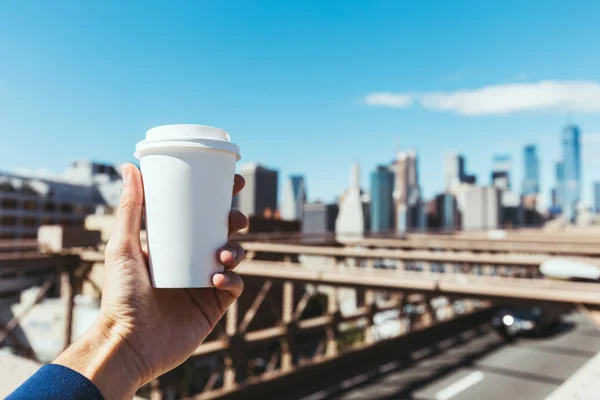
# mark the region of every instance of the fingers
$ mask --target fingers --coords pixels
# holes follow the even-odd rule
[[[219,250],[218,257],[219,260],[226,270],[231,270],[235,268],[245,257],[245,253],[243,249],[238,243],[228,243]]]
[[[140,237],[144,200],[142,177],[138,169],[132,164],[124,164],[121,169],[123,181],[123,185],[120,202],[116,214],[116,223],[114,232],[107,247],[107,252],[120,253],[131,251],[141,250]]]
[[[243,291],[244,285],[242,280],[239,275],[232,271],[226,271],[221,273],[216,273],[212,278],[213,285],[219,290],[225,291],[235,298],[239,297]]]
[[[247,217],[241,212],[237,210],[231,210],[229,217],[229,231],[228,235],[229,237],[238,231],[243,229],[247,227],[249,222]]]
[[[233,195],[234,196],[242,190],[245,185],[245,180],[242,175],[237,174],[234,176]]]

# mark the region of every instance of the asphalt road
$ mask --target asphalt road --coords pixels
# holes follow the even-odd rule
[[[376,374],[371,371],[348,380],[337,386],[310,396],[307,400],[333,399],[340,400],[357,400],[361,399],[477,400],[513,399],[542,400],[579,369],[600,350],[600,332],[581,315],[565,316],[563,326],[550,337],[538,339],[522,338],[513,343],[506,343],[493,331],[469,332],[457,342],[452,339],[442,343],[438,347],[413,354],[413,362],[408,365],[396,361],[380,366]]]

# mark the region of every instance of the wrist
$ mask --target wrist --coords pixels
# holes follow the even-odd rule
[[[54,364],[62,365],[78,372],[90,380],[100,391],[105,399],[131,399],[143,382],[141,374],[134,361],[136,357],[122,336],[115,330],[113,326],[105,321],[97,320],[89,330],[70,346],[55,360]]]

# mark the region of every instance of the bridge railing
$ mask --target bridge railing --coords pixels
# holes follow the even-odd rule
[[[367,266],[366,261],[373,260],[375,268],[389,268],[399,271],[411,270],[426,273],[443,273],[474,274],[488,276],[503,276],[537,278],[542,278],[539,268],[543,262],[552,258],[548,255],[536,254],[502,254],[416,250],[391,249],[383,248],[306,246],[274,243],[242,242],[242,247],[247,251],[247,258],[252,259],[276,260],[291,259],[301,262],[307,259],[306,264],[312,263],[310,256],[316,256],[325,260],[329,260],[331,264],[343,264]],[[578,260],[589,261],[589,259],[579,257]]]
[[[196,388],[188,394],[200,399],[219,398],[253,398],[260,393],[292,387],[308,391],[355,372],[388,356],[401,357],[401,349],[417,349],[489,321],[493,305],[509,302],[600,308],[600,286],[596,284],[549,281],[540,277],[538,266],[551,256],[541,254],[517,255],[378,248],[303,246],[276,243],[242,242],[249,258],[238,269],[246,284],[246,289],[205,343],[199,346],[189,363],[193,366],[192,379]],[[72,255],[33,255],[24,261],[30,272],[47,269],[50,257],[68,257],[52,260],[53,266],[76,258],[81,271],[59,275],[66,279],[85,278],[90,266],[103,260],[102,251],[87,249]],[[142,390],[170,397],[182,380],[183,368],[166,375]],[[0,255],[0,267],[4,265],[7,276],[19,272],[16,256]],[[290,384],[292,379],[300,379],[305,385]],[[71,298],[71,313],[73,289],[64,299]],[[12,260],[2,265],[2,257]]]
[[[253,266],[248,264],[242,272],[248,290],[227,312],[222,325],[213,339],[201,344],[192,359],[210,358],[219,360],[210,374],[195,378],[203,381],[202,391],[194,397],[200,399],[225,398],[252,398],[251,393],[266,393],[288,379],[290,374],[303,374],[316,369],[333,376],[341,372],[330,370],[338,358],[353,357],[359,352],[365,357],[368,350],[377,348],[379,344],[407,336],[415,340],[415,332],[432,331],[460,316],[467,317],[489,308],[489,303],[463,296],[447,301],[435,293],[423,294],[418,290],[376,289],[325,279],[316,284],[313,279],[280,276],[264,277],[258,272],[246,274]],[[449,332],[454,333],[471,328],[474,322],[469,319]],[[162,380],[158,386],[164,392],[173,391],[175,383]],[[481,315],[477,314],[476,320],[482,324]],[[423,341],[422,346],[431,344],[428,339]],[[307,382],[307,386],[314,386],[316,382]],[[321,376],[324,385],[328,378]]]

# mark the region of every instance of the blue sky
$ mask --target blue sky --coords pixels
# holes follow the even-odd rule
[[[0,0],[0,169],[39,168],[60,171],[72,160],[90,158],[112,162],[132,161],[133,148],[149,127],[171,123],[198,123],[225,128],[241,148],[244,161],[257,161],[279,169],[282,176],[292,173],[305,174],[310,198],[332,200],[349,182],[349,165],[355,161],[361,163],[364,188],[368,188],[368,175],[378,163],[388,163],[400,149],[416,148],[419,155],[420,181],[428,198],[443,189],[443,152],[456,149],[466,155],[468,170],[477,173],[480,182],[488,184],[493,153],[510,153],[513,158],[513,184],[520,189],[523,144],[538,143],[542,164],[542,187],[546,195],[553,183],[553,164],[560,156],[560,130],[568,121],[578,123],[584,134],[583,164],[585,197],[591,201],[591,182],[600,178],[600,67],[598,2],[506,1],[496,8],[489,2],[418,2],[274,1],[139,2],[96,1],[16,2]]]

